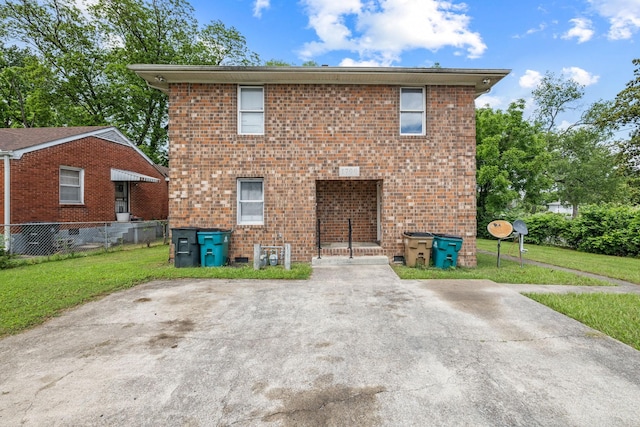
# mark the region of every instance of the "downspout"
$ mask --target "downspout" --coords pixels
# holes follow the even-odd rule
[[[4,227],[4,249],[9,253],[11,249],[10,228],[11,217],[10,212],[10,197],[11,193],[10,188],[10,160],[12,155],[12,151],[0,151],[0,156],[4,156],[4,221],[3,219]]]

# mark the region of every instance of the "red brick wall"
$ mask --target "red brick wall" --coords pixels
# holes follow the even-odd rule
[[[207,84],[172,84],[170,94],[170,175],[169,204],[171,228],[189,226],[234,228],[229,255],[252,257],[253,244],[276,245],[291,243],[294,261],[311,261],[316,243],[317,181],[382,181],[381,245],[389,257],[403,254],[402,232],[407,231],[433,231],[463,236],[464,244],[459,256],[459,265],[475,266],[475,91],[473,87],[451,86],[431,86],[427,88],[427,127],[425,136],[400,136],[399,131],[399,87],[380,85],[265,85],[265,134],[259,136],[237,135],[237,85]],[[243,177],[264,177],[265,195],[265,224],[261,226],[238,226],[236,214],[236,180]],[[360,176],[356,178],[339,178],[339,166],[360,166]]]
[[[351,219],[352,231],[352,242],[377,242],[377,186],[376,181],[316,181],[317,217],[320,221],[322,243],[339,242],[348,242],[348,219]]]
[[[130,204],[131,213],[144,219],[166,219],[168,215],[168,187],[163,176],[148,162],[130,147],[93,137],[62,144],[24,154],[21,159],[11,159],[11,222],[15,224],[36,221],[67,222],[115,221],[115,187],[110,178],[110,168],[127,170],[158,178],[160,183],[131,183]],[[59,166],[66,166],[84,169],[84,205],[59,204]]]

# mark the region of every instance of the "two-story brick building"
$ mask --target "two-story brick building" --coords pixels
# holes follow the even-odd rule
[[[475,202],[475,99],[508,74],[508,70],[310,67],[226,67],[154,65],[134,65],[130,67],[154,87],[166,92],[170,98],[169,151],[170,176],[169,209],[171,227],[218,227],[234,229],[229,257],[252,257],[253,244],[272,245],[292,244],[292,260],[309,262],[317,252],[318,231],[327,254],[342,253],[333,247],[348,240],[348,219],[352,224],[355,255],[382,254],[392,259],[403,254],[403,231],[428,231],[455,234],[465,238],[458,260],[460,265],[475,266],[476,207]]]

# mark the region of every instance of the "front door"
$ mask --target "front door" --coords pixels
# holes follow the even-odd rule
[[[125,181],[115,181],[115,213],[122,213],[129,212],[129,183]]]

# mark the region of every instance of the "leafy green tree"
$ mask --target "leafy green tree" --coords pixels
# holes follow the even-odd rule
[[[554,173],[556,193],[560,201],[573,206],[573,217],[577,217],[579,205],[617,201],[624,201],[624,178],[619,174],[615,165],[615,155],[603,141],[604,137],[595,127],[583,126],[565,132],[559,136],[557,147],[553,152],[552,169]]]
[[[40,62],[38,58],[31,54],[28,49],[20,49],[14,46],[7,49],[0,47],[0,100],[0,127],[32,127],[51,126],[58,122],[58,117],[54,108],[50,108],[53,101],[51,94],[53,73]]]
[[[573,217],[577,216],[580,204],[616,201],[624,201],[623,182],[621,178],[614,153],[611,147],[612,128],[601,123],[598,118],[607,108],[607,103],[596,103],[584,111],[577,121],[563,129],[558,127],[559,115],[567,111],[579,108],[579,102],[584,94],[584,87],[573,81],[548,73],[533,92],[533,96],[538,108],[536,112],[536,120],[545,130],[548,148],[552,156],[552,160],[548,166],[548,174],[554,178],[554,191],[560,201],[573,206]]]
[[[618,161],[621,172],[627,179],[631,201],[640,206],[640,59],[633,59],[634,78],[626,84],[625,89],[618,93],[610,108],[600,116],[601,124],[615,126],[616,129],[629,130],[629,138],[617,142],[618,154]]]
[[[541,124],[546,131],[550,132],[556,128],[559,115],[569,110],[573,110],[578,108],[577,103],[584,95],[584,86],[579,84],[573,80],[557,76],[551,72],[547,72],[541,81],[532,93],[537,105],[535,116],[535,120]]]
[[[44,69],[51,69],[50,84],[52,119],[48,125],[114,125],[120,129],[156,162],[165,163],[168,119],[168,101],[166,95],[147,86],[143,80],[127,69],[127,65],[135,63],[221,65],[256,65],[260,63],[259,57],[247,48],[245,38],[233,27],[227,27],[219,20],[200,27],[194,16],[193,8],[186,0],[99,0],[82,12],[73,0],[6,0],[0,7],[0,17],[7,36],[27,44]],[[23,125],[43,125],[22,121]]]
[[[478,230],[483,229],[487,222],[502,216],[507,209],[517,206],[522,209],[533,211],[535,207],[545,202],[547,191],[553,183],[546,173],[546,167],[550,159],[544,135],[537,126],[523,119],[525,104],[523,99],[511,104],[506,111],[496,110],[486,107],[478,109],[476,114],[477,172],[477,188]]]
[[[73,3],[55,0],[45,1],[42,5],[32,0],[6,1],[0,8],[0,17],[5,21],[7,30],[10,35],[24,43],[39,57],[43,65],[53,71],[51,83],[54,83],[52,108],[56,109],[65,125],[95,125],[106,124],[105,107],[111,99],[106,91],[106,83],[101,72],[107,65],[96,28]]]

